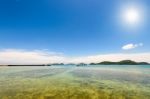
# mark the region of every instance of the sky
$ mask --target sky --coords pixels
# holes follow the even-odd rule
[[[1,0],[0,3],[0,64],[17,64],[41,63],[64,62],[97,62],[105,60],[116,61],[124,59],[131,59],[137,61],[145,61],[150,62],[150,45],[149,47],[150,39],[150,0],[13,0]],[[138,57],[142,55],[139,59]],[[20,61],[16,60],[20,59]]]

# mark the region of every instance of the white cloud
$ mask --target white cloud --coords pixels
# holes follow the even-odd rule
[[[31,51],[23,50],[8,49],[4,50],[0,50],[0,64],[39,64],[56,63],[82,63],[80,62],[89,63],[93,62],[110,61],[119,61],[128,59],[139,62],[141,61],[148,62],[150,63],[150,52],[146,53],[135,53],[125,54],[121,53],[109,54],[93,55],[89,56],[73,57],[67,57],[61,53],[51,52],[47,50],[35,50]]]
[[[143,61],[144,62],[149,62],[150,64],[150,52],[146,53],[131,53],[133,54],[129,53],[131,54],[118,53],[112,54],[108,54],[96,55],[84,57],[78,57],[71,60],[72,62],[77,63],[82,62],[89,63],[94,62],[98,63],[96,62],[109,61],[115,61],[113,62],[124,60],[131,60],[139,62]]]
[[[143,46],[143,43],[135,44],[131,44],[133,43],[125,45],[121,48],[124,50],[128,50],[135,49],[135,48]]]
[[[63,57],[62,53],[48,52],[50,51],[44,50],[35,50],[31,51],[23,50],[9,49],[5,49],[7,50],[1,50],[0,53],[0,64],[41,64],[48,63],[63,62],[65,58],[66,57]]]

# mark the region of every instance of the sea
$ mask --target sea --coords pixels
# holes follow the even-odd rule
[[[78,67],[74,65],[60,65],[58,66],[10,66],[12,67],[5,66],[1,66],[0,69],[0,99],[150,99],[150,65],[98,65],[78,66]]]

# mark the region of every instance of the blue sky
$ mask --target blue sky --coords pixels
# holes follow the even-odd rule
[[[83,56],[100,54],[115,53],[129,53],[133,52],[134,53],[149,52],[150,48],[149,46],[150,40],[149,41],[150,33],[150,16],[149,12],[145,12],[145,14],[142,18],[146,21],[142,25],[133,29],[127,26],[123,26],[119,17],[121,13],[120,12],[121,7],[131,4],[140,5],[147,11],[150,9],[150,0],[19,0],[15,1],[9,0],[1,0],[0,3],[0,49],[15,49],[36,50],[40,50],[47,49],[50,51],[63,53],[68,56]],[[124,51],[122,47],[129,44],[132,44],[132,50]],[[141,44],[142,42],[142,46],[137,46]],[[134,45],[137,47],[133,47]]]

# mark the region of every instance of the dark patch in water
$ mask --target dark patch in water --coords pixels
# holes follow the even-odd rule
[[[62,73],[66,71],[66,69],[62,68],[57,69],[59,68],[55,69],[48,69],[34,70],[23,71],[12,73],[6,74],[5,77],[12,78],[12,77],[16,78],[16,77],[31,78],[38,78],[52,76]]]
[[[94,70],[90,69],[92,70],[86,69],[77,69],[77,70],[70,72],[73,76],[85,79],[87,78],[101,80],[112,80],[125,81],[133,83],[138,83],[149,84],[150,82],[150,75],[146,74],[141,74],[129,72],[114,71],[108,70]]]

